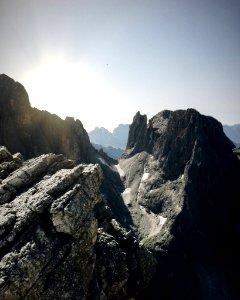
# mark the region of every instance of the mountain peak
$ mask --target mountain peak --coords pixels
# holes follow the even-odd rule
[[[46,111],[42,111],[31,107],[27,93],[25,89],[21,84],[4,74],[0,74],[0,81],[0,145],[5,145],[12,152],[21,152],[25,158],[33,157],[41,154],[50,152],[64,154],[73,159],[80,161],[89,161],[93,151],[94,151],[91,145],[87,134],[82,124],[79,120],[74,121],[74,118],[68,117],[64,120],[57,116]]]
[[[104,147],[112,147],[116,148],[125,149],[126,145],[127,136],[128,136],[129,125],[127,124],[119,124],[115,129],[114,127],[113,133],[109,132],[106,128],[102,127],[95,127],[95,129],[89,132],[89,137],[91,142],[95,144],[100,145]]]
[[[2,109],[10,109],[17,112],[26,110],[30,108],[30,104],[28,95],[23,85],[8,76],[4,74],[1,74],[0,77],[0,102]]]

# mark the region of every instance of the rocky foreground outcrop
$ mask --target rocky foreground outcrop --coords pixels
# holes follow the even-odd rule
[[[155,259],[144,247],[140,246],[134,237],[123,229],[116,220],[112,219],[111,212],[99,191],[99,187],[102,180],[102,171],[98,165],[90,164],[84,164],[76,165],[72,160],[66,159],[63,155],[47,154],[25,161],[20,154],[11,155],[5,147],[0,147],[0,292],[0,299],[124,299],[128,297],[133,297],[148,285],[156,265]]]
[[[239,149],[224,135],[222,125],[213,118],[204,116],[194,110],[162,111],[147,122],[147,116],[137,113],[130,128],[127,148],[117,166],[102,152],[93,149],[81,122],[68,118],[64,121],[54,115],[31,108],[25,88],[5,75],[0,75],[0,142],[16,155],[11,155],[3,146],[0,150],[0,299],[128,299],[135,296],[139,299],[194,300],[238,300],[240,296],[240,266],[238,257],[240,252],[240,191],[238,187],[240,180]],[[151,251],[159,263],[153,280],[151,280],[156,264]],[[140,291],[151,283],[144,293]],[[76,162],[93,163],[76,165]],[[141,241],[140,246],[134,235]],[[23,157],[32,159],[24,161]],[[61,153],[72,160],[66,159]],[[123,225],[124,229],[114,218]]]
[[[131,214],[133,225],[142,243],[153,251],[158,260],[159,265],[157,274],[147,294],[142,298],[155,299],[182,299],[239,299],[240,293],[238,284],[240,277],[239,253],[240,231],[239,211],[240,205],[240,192],[238,187],[240,180],[240,164],[232,149],[234,145],[223,133],[222,125],[213,118],[204,116],[192,109],[173,111],[162,111],[147,122],[147,117],[137,113],[130,128],[127,149],[116,167],[125,185],[125,189],[122,195],[123,199]]]
[[[63,154],[67,157],[81,163],[87,163],[100,164],[104,174],[101,190],[113,212],[115,218],[123,224],[127,226],[131,223],[129,213],[123,202],[120,194],[123,189],[122,182],[112,166],[116,162],[104,153],[93,148],[89,140],[87,133],[83,127],[81,121],[68,117],[64,120],[55,115],[48,112],[39,110],[31,107],[26,90],[22,85],[4,74],[0,74],[0,145],[6,146],[11,153],[20,152],[25,159],[31,158],[48,153]]]

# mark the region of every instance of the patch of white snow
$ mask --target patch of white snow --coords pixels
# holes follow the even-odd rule
[[[125,204],[129,204],[131,199],[131,188],[126,188],[122,194],[121,194],[123,198]]]
[[[124,177],[125,175],[125,173],[121,168],[119,164],[115,165],[116,168],[120,176],[120,177]]]
[[[156,214],[155,214],[149,210],[144,207],[140,205],[139,206],[139,207],[143,214],[141,218],[148,222],[148,238],[152,237],[160,233],[162,227],[166,221],[168,219],[164,217]]]
[[[164,216],[159,216],[160,221],[160,225],[162,225],[163,226],[167,219],[167,218],[162,217]]]
[[[141,181],[144,181],[148,179],[149,175],[149,173],[145,172],[142,177]]]

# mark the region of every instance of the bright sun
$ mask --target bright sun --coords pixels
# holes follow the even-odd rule
[[[58,115],[63,118],[67,116],[72,116],[81,120],[86,129],[92,129],[95,125],[100,125],[108,127],[112,127],[115,122],[114,117],[109,114],[107,118],[103,118],[104,112],[114,109],[113,98],[115,103],[121,100],[119,95],[110,86],[107,81],[88,66],[82,62],[72,63],[62,57],[50,56],[46,56],[39,65],[26,74],[22,81],[29,95],[30,101],[32,106],[41,109],[47,110]]]

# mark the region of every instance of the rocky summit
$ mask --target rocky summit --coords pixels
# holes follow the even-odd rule
[[[156,263],[154,258],[144,247],[139,245],[136,239],[123,228],[112,218],[111,213],[99,191],[99,187],[102,180],[102,173],[99,165],[89,164],[76,164],[62,155],[46,154],[26,161],[18,154],[12,156],[5,147],[0,147],[0,168],[1,172],[0,201],[0,299],[123,299],[136,296],[149,282],[155,269]]]
[[[127,148],[119,162],[117,169],[125,185],[125,189],[122,194],[125,204],[129,209],[137,235],[144,245],[153,251],[158,261],[158,271],[151,287],[145,297],[152,299],[238,299],[240,294],[238,289],[239,271],[238,255],[239,251],[239,218],[238,214],[240,194],[238,186],[240,179],[240,166],[237,157],[233,152],[234,145],[225,135],[221,124],[211,117],[203,116],[193,109],[173,111],[162,111],[147,122],[147,117],[137,112],[130,127]]]

